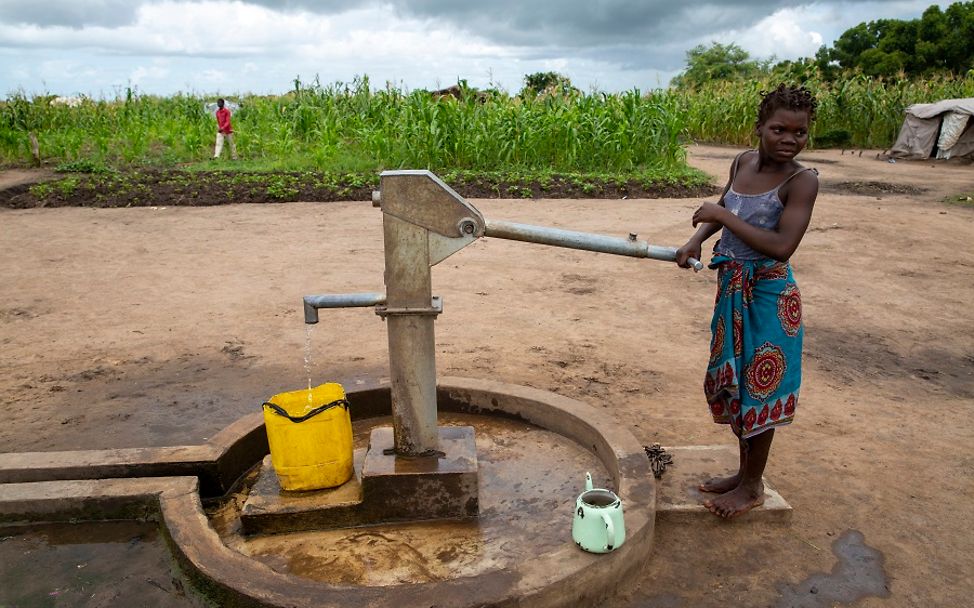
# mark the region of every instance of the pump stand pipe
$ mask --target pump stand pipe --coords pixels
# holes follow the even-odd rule
[[[438,446],[437,412],[436,403],[435,344],[433,332],[433,319],[443,311],[441,297],[433,296],[422,305],[390,306],[387,294],[373,292],[358,293],[310,295],[303,298],[306,324],[316,324],[319,320],[319,309],[329,308],[375,307],[376,314],[387,321],[388,329],[392,413],[396,454],[411,456],[441,456]],[[429,265],[424,265],[425,280],[419,281],[429,289]],[[402,294],[397,292],[397,284],[390,287],[399,297],[391,301],[403,300]]]
[[[629,238],[612,237],[588,233],[502,221],[486,220],[484,236],[597,252],[641,258],[647,258],[664,261],[676,261],[676,248],[656,246],[642,240],[637,240],[635,234],[630,234]],[[704,267],[699,260],[690,257],[689,262],[696,272]]]

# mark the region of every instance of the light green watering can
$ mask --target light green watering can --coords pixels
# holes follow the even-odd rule
[[[572,529],[573,540],[583,550],[594,553],[607,553],[617,548],[623,544],[626,536],[621,499],[612,491],[605,489],[593,489],[591,474],[586,472],[585,491],[577,497]]]

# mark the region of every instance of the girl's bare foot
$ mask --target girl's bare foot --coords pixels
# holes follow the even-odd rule
[[[740,481],[741,476],[740,471],[734,475],[726,477],[715,477],[705,481],[698,486],[698,489],[703,492],[723,494],[732,490],[738,486]]]
[[[704,501],[704,506],[714,514],[727,519],[737,517],[760,505],[765,501],[765,497],[763,483],[755,487],[741,485],[711,500]]]

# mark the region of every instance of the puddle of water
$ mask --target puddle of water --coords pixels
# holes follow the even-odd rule
[[[480,516],[473,521],[440,521],[242,537],[233,522],[237,515],[224,508],[211,513],[219,533],[228,547],[261,561],[276,570],[334,584],[378,586],[448,580],[502,569],[570,542],[575,499],[584,490],[585,472],[592,471],[595,482],[605,488],[612,485],[600,462],[588,451],[560,435],[514,420],[440,412],[439,425],[474,425],[477,448]],[[356,448],[366,446],[371,426],[391,423],[387,418],[354,423]]]
[[[879,551],[865,544],[863,534],[855,530],[848,530],[834,542],[832,548],[839,561],[833,568],[831,573],[816,573],[796,585],[779,585],[780,599],[776,605],[780,608],[829,608],[837,604],[848,605],[869,596],[884,598],[890,597],[889,580],[883,567],[884,557]]]
[[[0,606],[39,607],[152,606],[170,608],[205,608],[211,605],[195,595],[176,567],[167,548],[154,524],[134,522],[105,522],[107,523],[53,524],[0,528]]]

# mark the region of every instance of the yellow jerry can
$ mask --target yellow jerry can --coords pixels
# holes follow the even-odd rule
[[[343,387],[336,383],[326,383],[309,390],[305,389],[277,394],[262,404],[265,424],[273,467],[284,490],[293,491],[313,490],[339,486],[349,480],[353,473],[353,437],[348,403]]]

